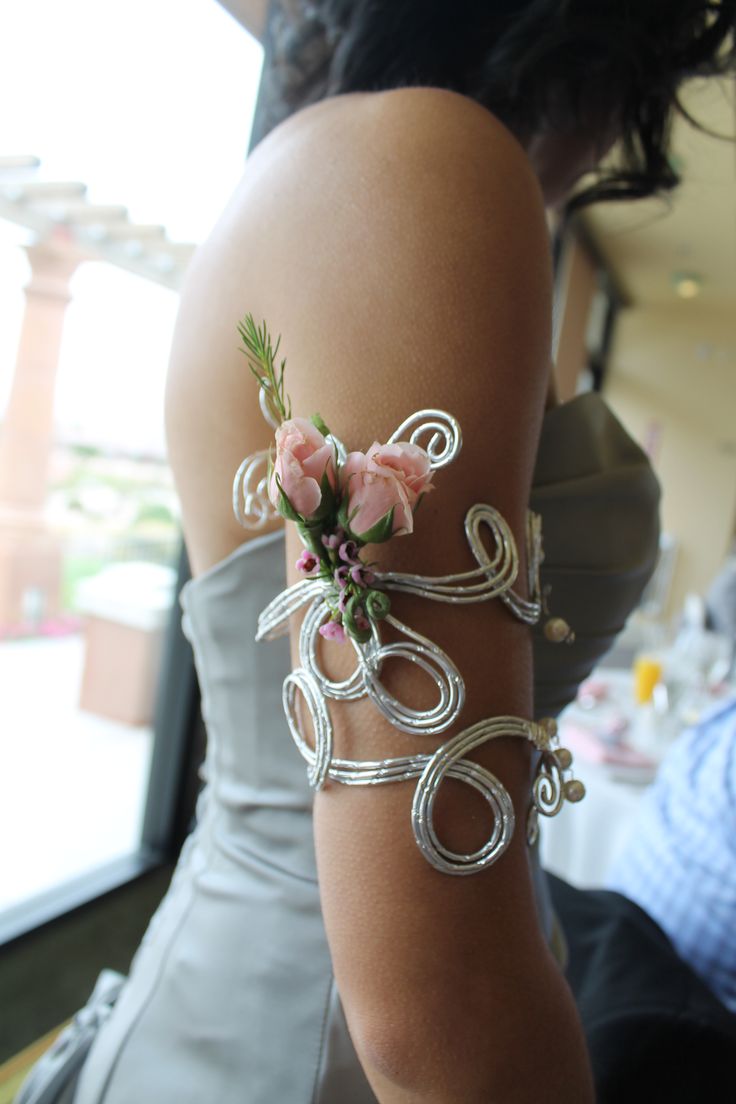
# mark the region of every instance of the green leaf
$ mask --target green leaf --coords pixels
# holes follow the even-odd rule
[[[329,528],[324,523],[335,514],[336,506],[336,498],[335,493],[330,483],[326,467],[320,481],[320,486],[321,498],[320,505],[315,513],[311,516],[310,521],[319,521],[323,528]]]
[[[302,517],[292,506],[282,486],[279,475],[276,473],[275,478],[276,484],[279,491],[279,503],[278,510],[281,515],[288,520],[299,522],[303,521]]]
[[[275,360],[281,340],[280,335],[274,347],[265,320],[259,329],[250,313],[236,326],[245,347],[241,350],[245,353],[251,371],[265,395],[268,408],[277,424],[291,417],[291,402],[284,394],[283,379],[286,361],[282,359],[279,377],[276,376]]]
[[[357,508],[349,515],[349,501],[347,493],[343,491],[343,495],[337,513],[336,519],[339,526],[350,536],[359,543],[363,540],[350,532],[350,523],[357,513]]]
[[[393,533],[393,520],[395,507],[392,507],[390,511],[386,514],[367,531],[362,533],[356,538],[365,544],[371,544],[382,543],[390,539]]]
[[[318,412],[311,416],[311,423],[326,437],[330,435],[330,431],[321,417]]]

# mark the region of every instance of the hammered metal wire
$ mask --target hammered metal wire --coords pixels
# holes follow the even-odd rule
[[[267,393],[262,385],[259,389],[259,403],[262,415],[267,423],[274,429],[278,429],[280,423],[270,407]]]
[[[555,722],[533,722],[506,716],[482,720],[444,743],[433,753],[363,761],[333,758],[333,732],[327,700],[355,701],[367,696],[396,729],[412,734],[434,735],[447,730],[458,719],[465,701],[465,683],[453,662],[440,647],[390,614],[384,619],[403,640],[382,643],[380,623],[372,623],[370,640],[362,644],[350,638],[356,654],[356,667],[349,677],[335,682],[321,669],[318,653],[319,628],[333,615],[324,598],[332,585],[320,578],[302,580],[278,594],[259,616],[257,639],[272,639],[286,632],[290,616],[307,604],[299,635],[300,665],[288,675],[283,684],[284,709],[292,738],[307,764],[310,784],[318,790],[330,779],[345,785],[375,785],[417,779],[412,808],[412,826],[417,845],[429,863],[443,873],[466,876],[488,867],[506,850],[514,832],[515,814],[509,792],[490,771],[465,757],[486,742],[504,735],[528,739],[542,753],[533,785],[533,803],[527,823],[530,834],[538,812],[553,816],[565,800],[564,762],[555,755]],[[376,573],[375,587],[457,605],[499,598],[520,621],[535,624],[544,610],[539,575],[542,556],[541,519],[529,510],[526,527],[528,600],[513,590],[519,571],[519,555],[511,529],[500,513],[488,504],[475,504],[465,516],[465,534],[477,567],[468,571],[435,577],[396,572]],[[433,821],[434,804],[442,784],[448,776],[471,786],[489,803],[493,825],[488,841],[472,853],[451,852],[438,838]],[[425,447],[433,471],[450,463],[463,447],[459,422],[446,412],[427,408],[406,419],[389,439],[389,444],[407,439],[414,444],[431,435]],[[268,452],[248,456],[238,470],[233,487],[233,507],[239,522],[249,528],[260,527],[277,514],[268,500],[266,477],[257,474]],[[402,659],[413,663],[434,681],[439,697],[430,709],[416,710],[399,701],[380,680],[387,659]],[[296,695],[300,693],[314,730],[314,747],[310,747],[300,727]],[[341,464],[347,451],[333,434],[328,437]],[[490,555],[480,533],[488,529],[494,545]],[[275,424],[261,391],[261,408],[269,424]]]
[[[547,752],[542,755],[532,789],[534,804],[538,812],[543,815],[549,817],[557,815],[563,806],[565,798],[564,791],[564,782],[561,768],[553,752]]]
[[[256,641],[275,639],[285,634],[288,629],[289,618],[305,604],[317,596],[324,597],[325,585],[320,579],[303,579],[280,592],[264,609],[258,617]]]
[[[428,639],[390,615],[384,620],[407,640],[385,644],[381,642],[379,628],[374,625],[371,640],[361,645],[351,639],[357,658],[357,667],[348,678],[339,682],[332,681],[321,669],[317,653],[320,626],[330,617],[330,611],[318,596],[309,607],[302,622],[299,640],[300,663],[326,697],[336,700],[357,700],[367,696],[393,726],[409,734],[432,735],[445,731],[458,717],[465,702],[465,686],[458,670],[444,651]],[[386,659],[405,659],[424,671],[438,687],[438,700],[431,709],[415,710],[401,702],[386,689],[379,676]]]
[[[427,445],[422,445],[430,460],[430,466],[433,471],[448,465],[456,458],[462,447],[462,433],[459,423],[453,416],[442,410],[429,408],[415,413],[403,421],[386,442],[390,444],[406,441],[407,437],[410,443],[420,446],[420,437],[433,433]]]
[[[448,741],[433,754],[421,754],[371,761],[331,758],[333,733],[326,704],[316,680],[305,669],[297,668],[284,681],[284,707],[291,734],[300,753],[307,763],[310,783],[319,790],[327,779],[346,785],[376,785],[417,779],[412,808],[412,828],[418,847],[429,863],[440,872],[455,875],[474,874],[493,864],[508,847],[515,827],[513,804],[506,788],[490,771],[464,756],[493,738],[513,736],[525,738],[537,747],[544,746],[547,738],[544,726],[515,717],[498,717],[480,722]],[[472,853],[456,853],[440,842],[433,821],[434,806],[441,786],[446,777],[471,785],[488,802],[493,818],[491,833],[485,844]],[[299,690],[302,694],[315,731],[315,748],[310,747],[302,734],[296,715],[296,694]]]
[[[233,480],[232,495],[233,512],[237,520],[243,528],[251,530],[262,529],[268,522],[279,519],[279,514],[272,505],[268,493],[268,462],[269,450],[261,450],[245,458],[239,467]]]
[[[308,781],[315,790],[321,789],[329,772],[332,759],[333,741],[333,731],[328,709],[320,688],[310,674],[302,669],[297,668],[288,675],[283,684],[282,697],[285,715],[292,737],[308,764]],[[296,690],[301,691],[312,721],[315,735],[315,750],[310,749],[303,736],[296,715]]]

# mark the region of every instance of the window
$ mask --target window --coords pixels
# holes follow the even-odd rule
[[[194,245],[206,236],[241,174],[260,75],[261,46],[213,0],[129,0],[111,30],[109,9],[91,0],[30,0],[0,14],[0,35],[13,44],[0,73],[3,102],[14,105],[0,123],[0,753],[3,763],[0,808],[0,936],[10,937],[57,909],[69,885],[106,884],[150,860],[140,848],[149,800],[156,742],[173,738],[165,723],[154,734],[154,710],[168,622],[176,597],[180,544],[176,498],[166,461],[163,428],[163,389],[179,283]],[[152,785],[165,786],[159,765]]]

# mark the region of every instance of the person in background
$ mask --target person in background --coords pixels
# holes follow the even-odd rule
[[[644,802],[628,843],[609,873],[606,886],[635,902],[664,930],[682,959],[689,964],[727,1008],[736,1014],[736,700],[719,706],[697,724],[683,732],[668,753]]]

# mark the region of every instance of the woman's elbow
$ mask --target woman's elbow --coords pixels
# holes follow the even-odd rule
[[[477,997],[470,982],[466,993],[442,994],[431,980],[418,989],[410,1001],[394,992],[379,1009],[346,1007],[352,1037],[363,1067],[381,1104],[509,1104],[539,1104],[593,1104],[594,1097],[585,1043],[571,996],[561,975],[552,976],[552,993],[536,983],[532,988],[521,978],[517,992],[500,999],[493,994]]]

